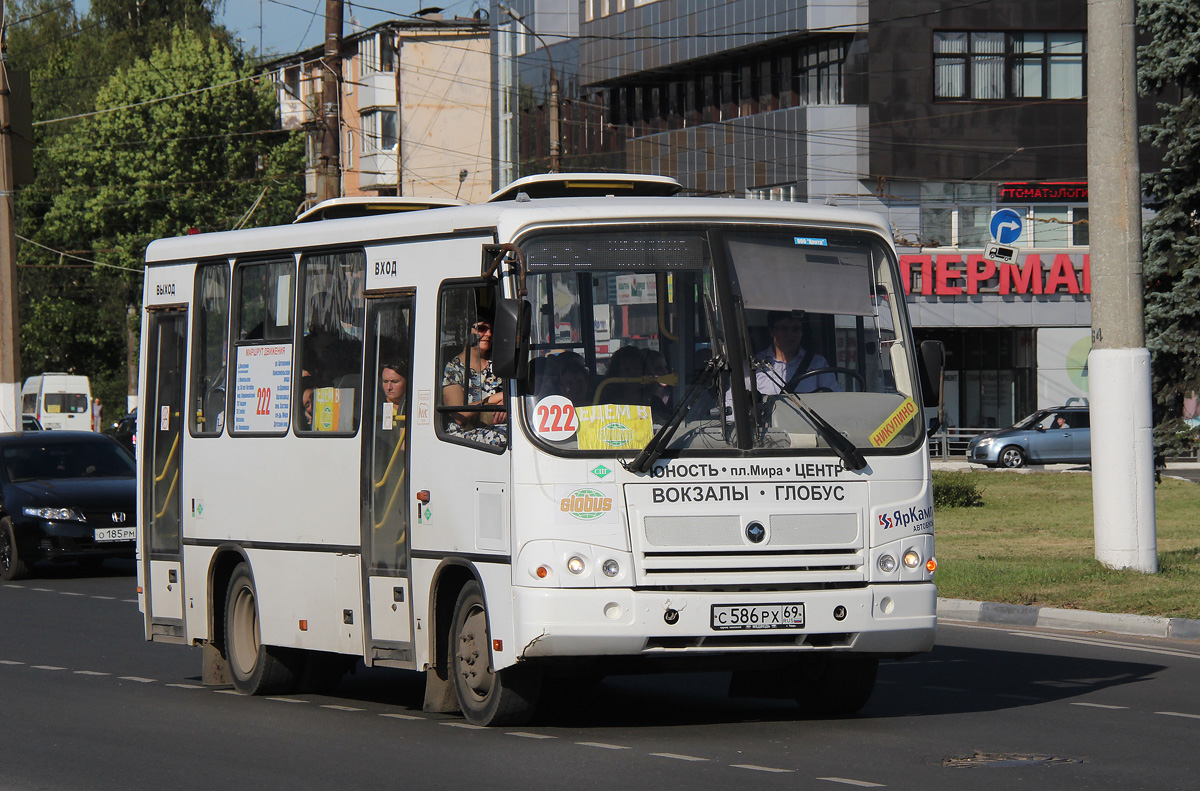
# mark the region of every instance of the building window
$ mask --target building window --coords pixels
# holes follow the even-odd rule
[[[395,151],[398,141],[396,123],[396,111],[391,109],[377,109],[363,113],[361,126],[362,132],[362,154],[369,154],[381,151]]]
[[[945,100],[1084,99],[1086,90],[1085,77],[1086,34],[1078,31],[1036,32],[985,32],[935,31],[933,44],[934,60],[934,98]]]

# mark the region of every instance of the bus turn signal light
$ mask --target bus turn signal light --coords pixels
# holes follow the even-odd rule
[[[926,562],[926,568],[928,572],[932,573],[936,571],[937,567],[937,563],[935,559],[931,558]]]

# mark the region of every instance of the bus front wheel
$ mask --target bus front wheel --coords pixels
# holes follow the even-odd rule
[[[469,723],[476,725],[518,725],[529,721],[535,711],[541,687],[541,677],[537,669],[518,665],[495,672],[491,664],[491,645],[486,608],[479,583],[473,580],[465,585],[457,599],[451,624],[449,654],[454,687],[462,713]]]
[[[852,715],[866,705],[873,691],[878,671],[878,658],[822,654],[817,656],[802,657],[798,664],[794,695],[805,714],[818,717],[836,717]]]
[[[300,662],[300,652],[261,644],[256,588],[248,564],[243,562],[236,567],[230,580],[226,598],[225,631],[226,654],[233,685],[237,691],[247,695],[266,694],[286,694],[296,687]]]

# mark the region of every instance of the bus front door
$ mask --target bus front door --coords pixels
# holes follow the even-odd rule
[[[412,398],[409,386],[411,379],[413,294],[403,293],[369,300],[364,404],[370,419],[364,419],[362,542],[366,585],[368,658],[374,663],[411,668],[415,659],[413,653],[409,527],[409,432]]]
[[[139,444],[142,456],[143,500],[139,505],[142,515],[141,558],[148,634],[152,639],[170,642],[184,642],[181,552],[181,485],[184,414],[184,396],[187,314],[184,310],[155,311],[148,316],[147,376],[144,419]]]

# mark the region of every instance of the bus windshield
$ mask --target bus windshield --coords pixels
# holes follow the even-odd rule
[[[769,449],[800,454],[830,452],[829,433],[835,430],[864,452],[911,447],[921,434],[914,367],[893,258],[885,242],[870,234],[798,227],[729,225],[712,227],[644,226],[539,235],[521,243],[528,267],[529,299],[533,302],[532,361],[523,389],[527,431],[550,450],[624,454],[640,451],[665,423],[679,422],[662,448],[668,452]]]

